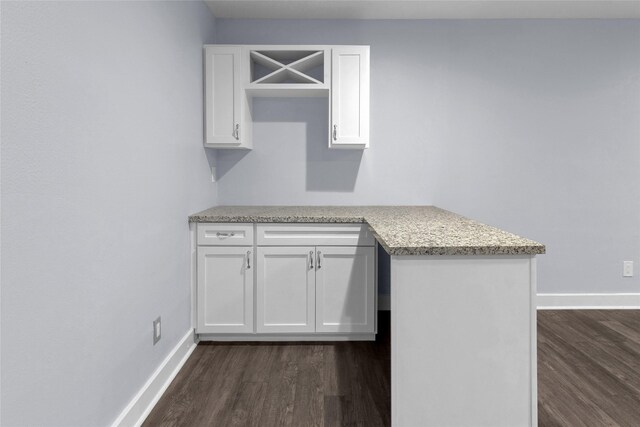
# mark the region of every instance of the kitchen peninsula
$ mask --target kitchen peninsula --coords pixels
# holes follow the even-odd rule
[[[376,241],[391,256],[392,424],[396,426],[439,426],[444,425],[537,426],[536,351],[536,255],[545,253],[544,245],[432,206],[219,206],[191,216],[194,266],[197,300],[194,304],[196,332],[206,339],[221,339],[225,332],[233,332],[233,337],[276,339],[279,332],[291,339],[306,338],[305,334],[320,333],[319,337],[368,339],[374,332],[370,307],[374,297],[367,283],[375,283],[370,248]],[[207,296],[204,284],[210,281],[216,268],[221,270],[226,282],[242,271],[239,313],[227,313],[230,322],[214,322],[221,310],[229,310],[230,302],[239,300],[231,296],[218,308],[202,305]],[[291,290],[276,289],[269,296],[266,284],[282,283],[283,270],[295,271],[295,258],[300,261],[300,279],[310,303],[275,308],[272,315],[266,302],[287,291],[289,305],[295,298]],[[341,300],[328,293],[336,270],[350,273],[343,287],[333,288],[347,296]],[[285,323],[268,319],[293,313],[302,305],[302,321]],[[288,256],[291,264],[273,264],[278,272],[272,280],[264,277],[270,257],[279,262]],[[353,277],[364,277],[361,288],[353,289]],[[345,269],[344,259],[350,260],[355,267]],[[211,259],[209,272],[201,267]]]

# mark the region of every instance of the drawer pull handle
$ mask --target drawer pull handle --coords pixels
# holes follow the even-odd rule
[[[251,255],[251,251],[247,251],[247,255],[245,256],[247,256],[246,261],[247,263],[246,268],[249,269],[251,268],[250,261]]]
[[[317,269],[320,269],[321,267],[321,253],[322,252],[318,251],[317,256]]]
[[[310,251],[309,254],[310,269],[314,270],[313,255],[313,251]]]
[[[216,235],[219,238],[223,238],[232,237],[236,234],[234,232],[228,233],[217,232]]]

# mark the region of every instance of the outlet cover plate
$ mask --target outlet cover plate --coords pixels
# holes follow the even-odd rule
[[[155,320],[153,322],[153,344],[155,345],[161,338],[161,318],[160,316]]]
[[[624,261],[623,264],[623,277],[633,277],[633,261]]]

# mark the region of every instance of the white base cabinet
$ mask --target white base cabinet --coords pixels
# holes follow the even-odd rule
[[[317,247],[317,254],[315,298],[316,310],[316,332],[339,333],[373,333],[375,326],[374,302],[375,296],[375,256],[374,247]]]
[[[257,333],[304,333],[315,332],[315,272],[312,258],[314,251],[314,247],[259,247],[257,251],[258,258],[257,267],[257,302],[256,307]]]
[[[253,292],[252,247],[238,247],[200,246],[197,250],[198,290],[197,301],[197,333],[242,333],[253,332]]]
[[[196,331],[202,339],[233,339],[278,340],[285,337],[294,340],[316,337],[320,339],[375,339],[376,312],[375,302],[376,282],[375,240],[363,224],[197,224],[197,272]]]
[[[375,325],[374,305],[375,281],[375,260],[373,247],[338,247],[326,246],[312,247],[299,246],[295,247],[258,247],[256,316],[258,333],[272,333],[276,332],[291,333],[317,332],[322,333],[374,333]]]

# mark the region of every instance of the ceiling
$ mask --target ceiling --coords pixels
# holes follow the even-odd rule
[[[205,0],[215,16],[221,18],[258,19],[502,19],[525,18],[566,18],[570,19],[587,18],[640,18],[640,1],[632,0],[499,0],[333,0],[325,1],[307,0]]]

